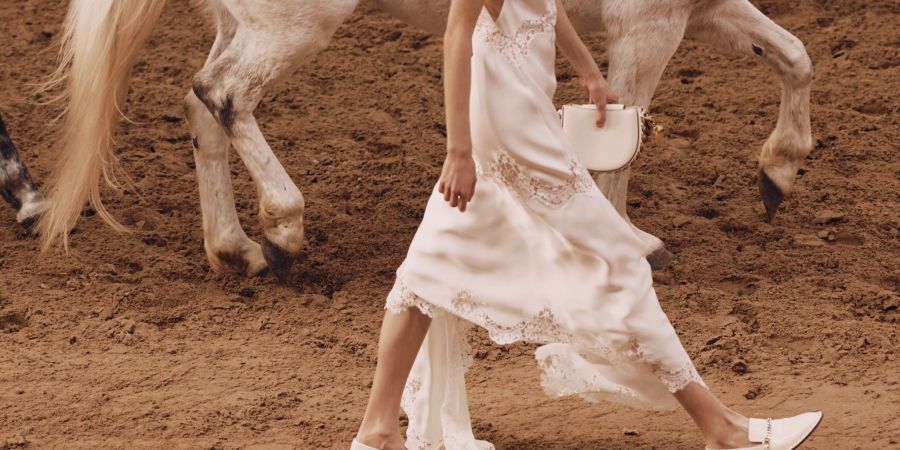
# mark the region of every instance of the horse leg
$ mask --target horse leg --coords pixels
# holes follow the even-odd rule
[[[253,115],[265,89],[291,73],[305,60],[325,47],[336,29],[355,7],[358,0],[286,2],[274,0],[246,0],[223,2],[237,26],[231,41],[223,52],[194,76],[193,91],[220,125],[248,169],[259,193],[259,216],[265,238],[261,251],[269,267],[279,278],[287,275],[294,260],[303,250],[303,214],[305,206],[303,196],[267,143]]]
[[[0,195],[17,210],[16,221],[30,230],[46,206],[44,198],[38,187],[29,174],[27,168],[21,161],[18,153],[9,136],[1,116],[0,119]]]
[[[673,2],[665,8],[651,2],[633,2],[628,7],[605,12],[604,16],[609,35],[608,40],[609,69],[608,78],[611,89],[620,96],[621,101],[627,105],[638,105],[647,109],[664,70],[682,39],[690,10],[681,2]],[[595,181],[622,217],[631,224],[626,211],[626,205],[630,168],[616,173],[604,173],[595,175]],[[660,239],[639,229],[632,224],[632,228],[644,242],[650,252],[647,258],[654,270],[659,270],[667,266],[675,256],[665,248]]]
[[[191,89],[185,97],[184,107],[192,135],[192,145],[198,179],[204,236],[204,247],[211,266],[216,271],[238,271],[250,276],[256,275],[267,267],[260,245],[248,238],[240,224],[235,206],[228,156],[230,145],[228,135]],[[206,64],[215,60],[230,43],[236,29],[236,24],[224,8],[213,5],[216,20],[217,34]]]
[[[813,147],[809,115],[809,100],[813,69],[811,61],[801,41],[769,19],[746,0],[723,0],[703,9],[697,10],[691,18],[687,32],[688,37],[727,51],[744,55],[755,55],[761,57],[777,72],[782,82],[782,93],[780,109],[775,129],[763,146],[759,159],[758,184],[769,222],[773,219],[785,195],[790,192],[801,164]]]

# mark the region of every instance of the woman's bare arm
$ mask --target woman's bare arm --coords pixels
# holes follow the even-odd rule
[[[561,53],[569,62],[576,72],[583,86],[589,91],[590,101],[597,105],[598,113],[597,126],[602,127],[605,121],[605,104],[610,103],[615,103],[619,101],[618,96],[610,90],[609,86],[596,63],[590,51],[579,37],[567,15],[562,4],[561,0],[556,0],[557,8],[556,38],[557,46]]]
[[[476,178],[472,147],[469,112],[469,99],[471,88],[471,71],[472,37],[478,17],[484,5],[484,0],[452,0],[446,31],[444,35],[444,91],[446,114],[447,138],[447,154],[439,184],[439,190],[452,207],[457,207],[463,212],[474,194]]]

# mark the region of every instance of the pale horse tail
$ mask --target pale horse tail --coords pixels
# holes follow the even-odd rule
[[[48,206],[38,225],[44,252],[59,239],[67,249],[69,232],[77,221],[85,204],[88,200],[103,220],[117,230],[125,230],[124,226],[114,219],[103,205],[100,194],[101,173],[108,184],[115,186],[115,174],[118,168],[113,139],[127,94],[132,68],[140,49],[158,20],[166,0],[72,0],[64,26],[59,65],[46,86],[51,87],[66,83],[63,98],[68,104],[65,110],[55,167],[50,179]]]

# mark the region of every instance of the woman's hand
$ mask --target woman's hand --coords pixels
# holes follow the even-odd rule
[[[463,149],[457,149],[449,148],[438,185],[439,192],[444,195],[445,201],[449,202],[451,207],[457,208],[462,212],[466,211],[467,204],[471,201],[475,191],[476,179],[475,163],[472,155],[471,148]]]
[[[566,13],[561,0],[556,0],[557,10],[556,35],[556,44],[562,54],[572,65],[579,77],[581,84],[588,90],[590,101],[597,106],[597,127],[601,127],[605,124],[606,116],[606,105],[610,103],[619,103],[619,96],[610,91],[609,87],[594,59],[591,52],[579,37]]]
[[[598,111],[596,125],[599,129],[604,126],[606,118],[606,104],[619,103],[619,96],[611,91],[607,82],[600,74],[598,69],[597,74],[586,79],[582,78],[580,83],[588,90],[590,102],[596,105]]]
[[[484,6],[484,0],[452,0],[450,4],[447,26],[444,36],[444,91],[448,150],[438,187],[439,191],[450,205],[464,213],[475,192],[476,177],[474,160],[472,156],[471,131],[469,120],[469,100],[471,89],[472,36],[474,28]]]

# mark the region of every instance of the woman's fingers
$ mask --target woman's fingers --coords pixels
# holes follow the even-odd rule
[[[591,102],[595,104],[597,108],[597,114],[596,127],[604,127],[607,115],[606,110],[606,104],[619,103],[620,99],[618,95],[609,90],[608,86],[604,84],[603,86],[596,86],[591,88],[590,95]]]
[[[444,197],[451,207],[458,208],[461,212],[465,212],[469,203],[471,202],[474,195],[474,185],[470,188],[466,189],[462,189],[448,185],[444,185]]]
[[[461,197],[461,201],[460,210],[461,212],[465,212],[469,203],[471,202],[473,198],[475,193],[475,189],[476,181],[473,181],[469,187],[464,191]]]
[[[596,126],[601,129],[604,126],[606,118],[606,110],[607,98],[605,94],[601,94],[596,96],[597,100],[595,103],[597,110],[597,115]]]
[[[468,204],[471,200],[473,195],[473,190],[467,189],[460,191],[458,199],[458,208],[461,212],[465,212]]]
[[[448,156],[443,172],[438,182],[438,191],[449,205],[454,208],[458,208],[461,212],[465,212],[474,195],[477,178],[474,172],[474,164],[460,167],[456,166],[457,161],[452,160]]]

